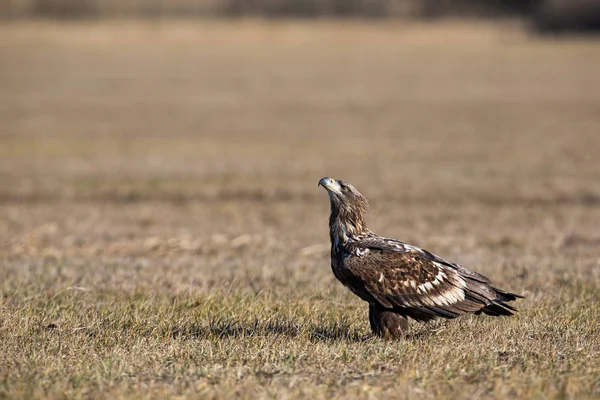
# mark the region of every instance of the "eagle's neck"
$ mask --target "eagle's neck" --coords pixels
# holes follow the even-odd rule
[[[332,254],[343,254],[348,243],[359,240],[367,230],[363,213],[359,212],[354,212],[343,209],[332,207],[329,222],[331,244],[332,246]]]

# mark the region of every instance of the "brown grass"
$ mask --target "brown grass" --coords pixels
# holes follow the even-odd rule
[[[164,23],[139,25],[123,22],[92,25],[12,24],[0,28],[0,398],[164,398],[168,397],[245,398],[600,398],[600,232],[600,49],[596,43],[574,40],[552,42],[529,39],[505,27],[369,25],[354,23]],[[469,317],[426,325],[412,324],[410,336],[396,343],[367,338],[366,306],[335,281],[328,266],[327,198],[315,184],[324,174],[347,179],[367,195],[373,205],[369,225],[379,233],[409,241],[491,276],[499,286],[526,295],[515,318]]]

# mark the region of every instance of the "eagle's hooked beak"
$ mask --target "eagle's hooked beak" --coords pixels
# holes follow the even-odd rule
[[[339,183],[335,180],[326,176],[319,181],[318,186],[322,186],[323,187],[329,192],[333,192],[339,194],[341,194],[341,187]]]

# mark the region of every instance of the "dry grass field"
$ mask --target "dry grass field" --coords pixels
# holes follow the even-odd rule
[[[575,38],[552,41],[528,37],[513,26],[363,24],[356,22],[172,22],[136,23],[118,22],[57,24],[25,22],[0,25],[0,398],[242,398],[253,399],[564,398],[589,399],[600,397],[600,45]],[[335,280],[329,266],[328,199],[316,182],[325,175],[349,180],[371,200],[370,227],[376,232],[418,245],[490,276],[498,286],[525,295],[514,318],[469,317],[426,324],[413,323],[407,339],[393,343],[369,337],[367,307]]]

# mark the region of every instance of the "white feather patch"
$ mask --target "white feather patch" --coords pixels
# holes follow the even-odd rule
[[[356,256],[360,256],[359,257],[367,255],[370,251],[368,248],[364,249],[356,248],[355,252]]]

